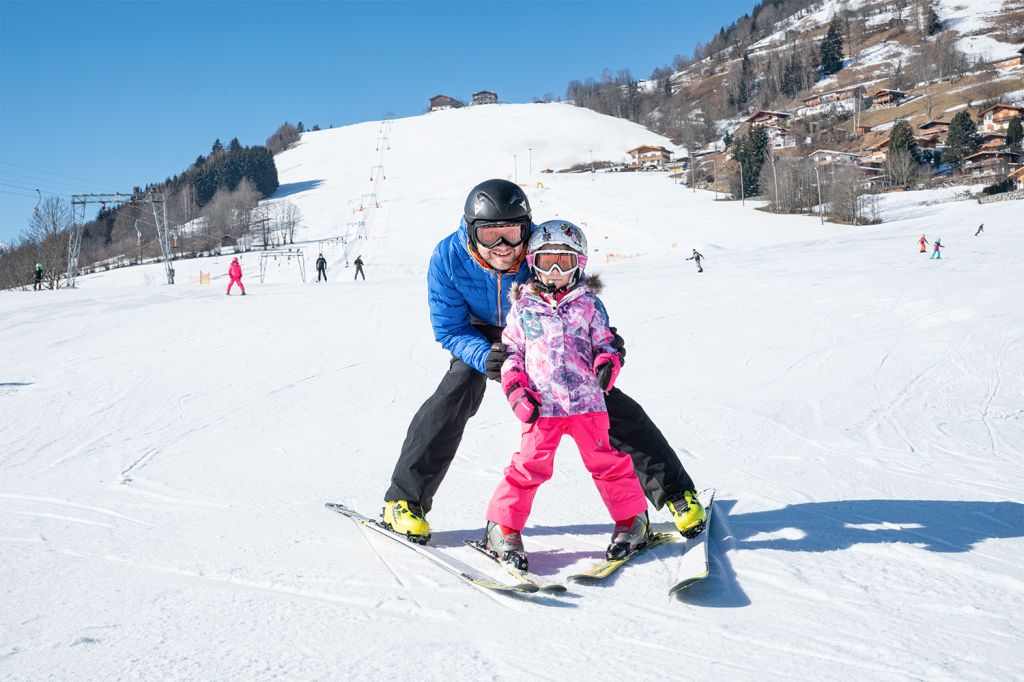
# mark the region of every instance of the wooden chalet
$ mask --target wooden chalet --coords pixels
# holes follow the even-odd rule
[[[459,108],[465,106],[464,102],[452,97],[445,95],[438,95],[430,98],[430,111],[434,111]]]
[[[889,89],[881,89],[872,94],[872,102],[874,106],[883,106],[896,104],[907,97],[906,93],[897,90]]]
[[[1016,189],[1020,190],[1024,190],[1024,165],[1009,174],[1008,178],[1014,181]]]
[[[949,121],[932,120],[918,126],[918,130],[921,136],[937,141],[939,137],[944,136],[948,133]]]
[[[1019,162],[1021,157],[1020,153],[1010,151],[984,150],[975,153],[963,159],[963,169],[967,172],[974,174],[989,172],[1007,172],[1009,167]]]
[[[787,124],[792,115],[782,112],[763,110],[759,110],[743,121],[751,126],[770,125],[780,126]]]
[[[627,151],[633,161],[629,165],[630,169],[655,168],[663,168],[667,163],[671,161],[672,152],[661,146],[641,145]]]
[[[824,166],[834,164],[855,164],[862,158],[862,153],[852,152],[845,152],[823,149],[819,149],[809,154],[808,157],[815,165],[820,165]]]
[[[1000,132],[984,132],[978,134],[979,146],[979,150],[991,150],[1004,148],[1008,145],[1006,144],[1007,134]]]
[[[1017,54],[1010,57],[1005,57],[995,61],[991,64],[995,68],[1016,68],[1024,65],[1024,54]]]
[[[1004,131],[1008,128],[1010,120],[1024,117],[1024,107],[1006,104],[997,104],[982,112],[981,117],[980,132]]]
[[[491,91],[482,90],[472,93],[472,105],[493,104],[498,102],[497,93]]]

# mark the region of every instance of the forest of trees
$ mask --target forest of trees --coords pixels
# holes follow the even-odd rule
[[[256,219],[261,220],[260,230],[292,235],[298,219],[297,209],[289,204],[272,212],[256,213],[258,202],[272,195],[280,185],[270,145],[282,150],[299,138],[287,123],[280,127],[264,146],[243,146],[235,137],[225,147],[219,139],[214,142],[208,155],[199,155],[195,162],[181,174],[146,186],[139,194],[150,191],[163,193],[168,223],[175,243],[173,251],[180,254],[208,252],[218,248],[224,236],[237,238],[249,232]],[[47,284],[51,289],[60,286],[67,267],[68,230],[73,220],[71,204],[60,197],[46,197],[15,244],[0,248],[0,288],[28,285],[35,262],[43,264]],[[134,262],[161,254],[152,209],[148,202],[138,201],[115,206],[104,206],[83,228],[79,269],[87,269],[91,264],[117,259],[126,262]]]

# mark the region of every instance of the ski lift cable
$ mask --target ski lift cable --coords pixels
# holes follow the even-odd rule
[[[34,187],[0,181],[0,185],[1,185],[17,189],[27,190],[31,192],[39,192],[39,187]],[[69,197],[72,195],[58,192],[50,192],[48,188],[46,193],[64,197]],[[42,186],[45,190],[46,186]]]
[[[82,178],[40,169],[10,162],[0,160],[0,164],[16,167],[42,174],[55,176],[95,185],[107,189],[111,189],[112,185]]]
[[[14,172],[0,168],[0,179],[9,180],[13,182],[31,183],[37,186],[61,187],[72,188],[79,192],[82,188],[83,183],[75,181],[56,179],[58,178],[43,178],[33,175]]]
[[[24,193],[16,191],[0,189],[0,193],[15,196],[34,198],[31,194]]]

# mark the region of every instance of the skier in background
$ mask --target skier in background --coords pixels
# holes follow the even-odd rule
[[[974,236],[978,236],[983,232],[984,228],[984,223],[980,224],[975,233]]]
[[[38,261],[35,266],[34,273],[34,290],[42,290],[43,266]]]
[[[932,255],[929,259],[941,259],[941,250],[943,246],[940,238],[933,243],[933,251]]]
[[[601,289],[597,277],[583,278],[587,257],[586,237],[578,227],[561,219],[543,223],[532,230],[526,258],[534,279],[512,286],[509,297],[511,304],[502,338],[508,353],[501,369],[502,387],[515,414],[522,423],[520,449],[513,456],[488,505],[484,547],[523,572],[529,569],[522,538],[538,487],[551,478],[558,443],[566,433],[574,440],[615,525],[605,556],[612,561],[645,546],[651,539],[646,500],[629,455],[610,445],[608,431],[610,425],[604,395],[612,388],[621,366],[604,306],[596,295]]]
[[[237,257],[233,258],[233,259],[228,272],[230,279],[226,294],[230,296],[230,292],[233,285],[237,283],[243,296],[246,295],[245,288],[241,280],[242,278],[242,270]]]
[[[685,260],[694,260],[696,265],[698,269],[698,273],[702,273],[703,271],[701,264],[701,260],[705,257],[695,249],[692,250],[692,256]]]
[[[926,238],[924,234],[922,234],[918,241],[920,248],[920,253],[927,253],[927,248],[926,248],[929,243]]]
[[[316,262],[316,268],[318,273],[318,277],[317,282],[321,282],[321,275],[324,281],[327,281],[326,268],[326,259],[321,252]]]
[[[358,278],[361,273],[365,282],[365,274],[363,270],[363,262],[360,255],[358,255],[354,262],[356,269],[354,280]]]

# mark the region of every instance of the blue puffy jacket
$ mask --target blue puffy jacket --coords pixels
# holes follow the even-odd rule
[[[481,332],[472,326],[474,322],[503,327],[510,304],[508,294],[512,283],[526,281],[530,274],[525,258],[515,274],[484,268],[469,252],[467,226],[463,219],[458,229],[439,243],[432,254],[428,272],[428,297],[431,322],[436,340],[453,355],[480,372],[485,374],[485,361],[491,345]]]

